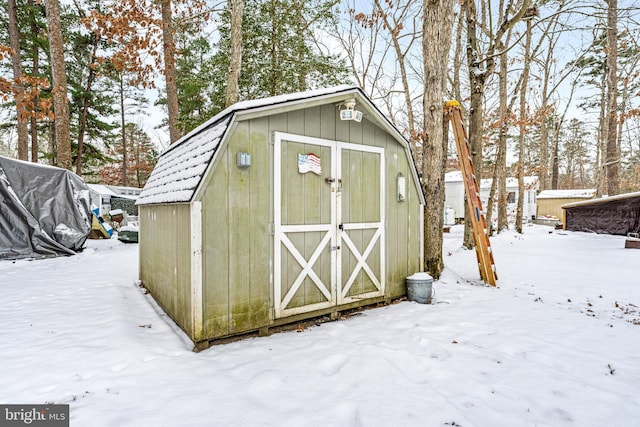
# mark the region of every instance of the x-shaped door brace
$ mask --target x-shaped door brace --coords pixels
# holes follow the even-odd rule
[[[303,257],[295,246],[283,232],[281,236],[281,241],[295,259],[303,269],[299,274],[284,298],[281,302],[281,307],[285,309],[307,276],[312,280],[328,301],[332,300],[330,291],[317,275],[313,269],[314,265],[319,258],[322,252],[331,239],[331,232],[328,230],[308,261]]]
[[[382,231],[382,227],[378,227],[371,239],[364,252],[361,254],[346,232],[342,233],[341,237],[357,260],[358,262],[352,273],[342,289],[342,297],[345,298],[361,269],[365,269],[364,270],[370,278],[378,290],[383,290],[379,280],[366,262],[367,259],[381,235]]]

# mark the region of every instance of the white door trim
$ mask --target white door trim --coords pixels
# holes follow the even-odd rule
[[[330,140],[282,132],[274,132],[274,243],[273,288],[275,317],[278,318],[306,312],[372,297],[384,295],[386,278],[385,207],[386,196],[385,185],[385,152],[384,148]],[[330,224],[282,225],[282,156],[283,140],[331,148],[331,163],[323,175],[336,179],[331,185],[330,207],[331,211]],[[380,222],[354,223],[342,224],[340,184],[342,177],[342,165],[341,154],[342,150],[347,150],[378,154],[380,158],[379,186],[380,190]],[[302,284],[308,276],[328,301],[292,308],[286,308]],[[286,234],[299,232],[324,232],[320,242],[309,259],[305,259]],[[282,245],[286,248],[302,269],[284,296],[282,290]],[[331,275],[330,283],[324,283],[312,268],[329,243],[332,249],[330,253]],[[369,277],[377,289],[371,292],[350,296],[346,296],[361,270]],[[365,230],[366,228],[375,230],[371,239],[361,253],[346,232],[350,230]],[[340,283],[342,275],[341,255],[339,250],[349,250],[357,260],[357,264],[344,284]],[[380,245],[380,277],[376,277],[375,273],[366,261],[376,245]],[[340,223],[343,230],[337,229]]]
[[[384,295],[386,282],[386,252],[385,231],[386,217],[385,213],[386,199],[385,148],[337,141],[338,152],[336,156],[338,175],[342,181],[342,150],[347,150],[378,154],[380,158],[379,184],[380,192],[379,210],[380,214],[380,221],[371,223],[342,223],[342,204],[337,205],[338,217],[338,224],[342,224],[342,230],[338,231],[337,243],[344,251],[348,248],[356,259],[357,264],[344,284],[339,284],[340,288],[338,295],[338,304],[342,304],[373,297]],[[360,270],[364,270],[378,290],[352,296],[347,296]],[[349,237],[346,231],[359,229],[376,229],[365,250],[361,253]],[[376,277],[374,272],[366,262],[366,260],[378,241],[380,245],[380,278]],[[342,276],[342,264],[338,261],[337,283]]]
[[[333,247],[336,240],[335,222],[336,218],[336,212],[335,198],[331,196],[331,218],[328,224],[282,225],[282,186],[281,161],[283,141],[288,141],[322,146],[331,148],[331,156],[333,160],[336,156],[335,142],[328,140],[282,132],[274,132],[274,259],[274,266],[273,289],[275,318],[279,318],[324,308],[334,306],[337,300],[336,293],[337,288],[335,275],[331,275],[330,284],[325,284],[312,269],[315,263],[328,243]],[[328,301],[294,308],[286,308],[306,277],[311,279]],[[305,259],[287,236],[287,233],[295,233],[298,232],[325,232],[320,243],[314,251],[309,260]],[[301,267],[301,271],[286,295],[282,296],[282,245],[284,245]],[[336,259],[335,251],[331,251],[331,271],[335,271]],[[335,162],[331,161],[330,167],[328,176],[335,176]]]

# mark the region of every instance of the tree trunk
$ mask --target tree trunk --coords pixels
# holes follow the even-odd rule
[[[426,199],[424,218],[424,238],[425,268],[435,279],[439,278],[444,266],[442,255],[442,233],[444,218],[444,167],[447,142],[444,138],[444,114],[443,107],[447,78],[447,66],[453,20],[453,0],[443,0],[436,2],[424,0],[423,39],[422,43],[424,67],[424,117],[423,160],[422,166],[423,180],[422,184]]]
[[[37,164],[39,155],[38,130],[37,120],[35,114],[31,114],[30,121],[31,149],[31,161]],[[39,76],[39,49],[37,43],[33,43],[32,52],[33,63],[32,76]],[[31,17],[31,31],[34,36],[39,33],[39,28],[35,21],[35,17]],[[38,110],[38,97],[34,97],[32,101],[32,108],[34,113]],[[35,0],[28,0],[29,10],[33,12],[36,9]]]
[[[163,47],[165,70],[164,68],[167,101],[170,142],[174,144],[180,137],[180,132],[178,126],[178,120],[179,112],[175,63],[175,46],[172,27],[172,19],[171,0],[160,0],[162,15],[162,25]]]
[[[479,58],[476,23],[477,17],[475,0],[465,1],[465,12],[467,23],[467,58],[469,74],[470,94],[469,127],[468,134],[473,166],[476,178],[479,186],[482,178],[482,155],[483,143],[482,139],[483,119],[483,99],[486,70],[481,70],[482,65]],[[465,202],[465,229],[463,245],[468,248],[474,247],[473,232],[468,210],[468,206]]]
[[[13,90],[15,98],[17,119],[18,153],[18,159],[28,161],[28,125],[29,115],[27,109],[27,101],[25,96],[23,84],[20,80],[23,75],[18,23],[15,0],[8,0],[7,4],[9,23],[9,35],[12,52],[11,56],[14,82],[13,85]]]
[[[76,173],[78,176],[82,176],[82,169],[83,161],[82,161],[84,142],[84,138],[86,129],[90,97],[93,83],[95,79],[95,70],[93,66],[96,59],[96,55],[99,41],[98,37],[94,35],[93,38],[93,49],[90,61],[89,62],[89,70],[83,98],[78,134],[78,143],[76,165]]]
[[[553,144],[552,161],[552,173],[551,188],[554,190],[558,189],[559,167],[558,163],[559,155],[559,137],[560,123],[556,117],[554,117],[553,124],[553,136],[554,140]]]
[[[241,69],[242,57],[242,35],[243,5],[243,0],[229,0],[231,7],[231,41],[229,65],[229,71],[227,79],[226,96],[226,108],[239,101],[239,81]]]
[[[48,162],[50,166],[55,166],[57,162],[56,155],[56,147],[55,122],[51,121],[47,123],[48,143],[48,152],[50,155]]]
[[[619,168],[620,162],[617,141],[617,62],[617,0],[607,0],[607,79],[607,134],[606,155],[607,195],[612,196],[619,194]]]
[[[606,90],[606,83],[607,73],[602,74],[600,97],[600,101],[599,128],[596,152],[596,196],[600,197],[606,193],[606,175],[605,171],[606,155],[605,150],[607,138],[606,102],[607,91]]]
[[[525,37],[524,62],[521,88],[520,95],[520,124],[519,147],[518,163],[517,167],[518,189],[516,216],[516,232],[523,234],[524,188],[524,172],[525,150],[525,136],[527,129],[526,96],[528,83],[530,61],[531,39],[531,19],[526,21],[527,27]]]
[[[543,87],[541,97],[541,104],[540,109],[543,115],[540,127],[540,150],[539,181],[540,191],[549,189],[549,132],[547,119],[547,115],[549,92],[549,81],[551,77],[551,71],[550,67],[553,62],[553,49],[548,49],[547,56],[545,63],[543,82]]]
[[[128,158],[126,136],[125,110],[124,99],[124,78],[123,74],[120,74],[119,89],[120,100],[121,130],[122,157],[122,166],[121,185],[126,186],[128,185]]]
[[[462,96],[460,76],[462,60],[462,51],[464,43],[462,38],[464,27],[464,14],[459,12],[456,33],[456,38],[453,62],[453,76],[452,91],[457,101],[461,102],[463,98]]]
[[[53,87],[53,100],[55,119],[55,137],[57,165],[68,170],[72,169],[72,163],[70,137],[70,122],[67,89],[66,71],[64,59],[64,51],[60,20],[60,10],[58,0],[46,0],[46,13],[48,26]]]
[[[496,185],[498,196],[498,209],[497,232],[499,233],[508,229],[507,206],[506,181],[506,166],[507,140],[509,125],[509,107],[507,106],[508,90],[507,84],[508,82],[508,56],[505,51],[501,56],[500,63],[500,81],[499,85],[500,97],[500,127],[498,139],[498,155],[496,159],[496,173],[493,181],[497,181]]]

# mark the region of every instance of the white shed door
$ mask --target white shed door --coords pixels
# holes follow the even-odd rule
[[[274,297],[276,318],[307,312],[377,296],[384,295],[385,261],[384,247],[384,149],[283,133],[275,133],[274,154]]]

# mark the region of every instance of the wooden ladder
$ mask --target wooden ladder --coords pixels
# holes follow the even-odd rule
[[[468,138],[464,127],[460,105],[457,101],[446,101],[444,110],[451,122],[455,138],[458,156],[464,184],[467,203],[469,208],[478,263],[481,279],[492,286],[496,286],[497,278],[496,270],[487,230],[486,222],[479,193],[479,186],[475,175]]]

